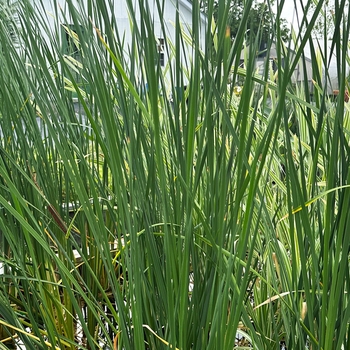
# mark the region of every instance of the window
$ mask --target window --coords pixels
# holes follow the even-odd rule
[[[270,58],[269,60],[270,64],[270,68],[271,67],[273,72],[275,73],[278,69],[277,60],[277,58]]]
[[[164,38],[158,38],[157,48],[159,59],[159,63],[161,67],[164,67],[165,63],[164,43]]]
[[[263,58],[267,56],[267,43],[265,42],[261,42],[260,45],[257,56],[260,58]]]
[[[285,64],[285,59],[283,58],[281,58],[279,62],[277,57],[270,57],[269,59],[270,69],[271,67],[274,73],[277,72],[278,68],[278,64],[280,61],[281,65],[282,70],[283,69]]]
[[[81,56],[79,39],[77,29],[76,31],[75,25],[71,24],[70,24],[63,25],[62,45],[63,51],[66,54],[71,56],[75,59],[79,61],[81,60]],[[80,33],[83,33],[83,28],[78,28],[80,29]]]
[[[87,92],[89,91],[89,87],[85,80],[82,76],[82,67],[83,59],[81,47],[81,44],[85,38],[84,35],[84,28],[81,26],[78,27],[72,24],[63,24],[62,27],[61,37],[62,41],[62,52],[65,56],[66,67],[70,72],[70,74],[65,73],[67,78],[74,81],[78,86],[80,90]],[[68,82],[67,90],[72,92],[72,97],[75,98],[78,96],[77,93],[73,87],[73,81],[71,85]]]

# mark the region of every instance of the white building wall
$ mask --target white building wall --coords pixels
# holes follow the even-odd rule
[[[164,0],[163,4],[164,6],[163,16],[159,16],[158,8],[155,0],[144,0],[144,4],[149,7],[150,11],[154,19],[154,33],[156,38],[162,38],[175,42],[175,38],[176,4],[176,0]],[[71,18],[67,3],[63,0],[42,0],[44,9],[37,1],[33,5],[38,7],[37,10],[43,14],[44,22],[48,24],[49,28],[57,31],[57,37],[60,33],[60,24],[69,24],[73,22]],[[125,45],[124,49],[127,51],[128,47],[131,43],[132,39],[132,32],[130,26],[130,17],[126,0],[115,0],[112,7],[107,8],[111,18],[113,14],[116,23],[118,32],[121,37],[125,36]],[[192,4],[187,0],[178,0],[180,22],[187,33],[191,37],[191,33],[185,28],[192,28]],[[89,18],[87,0],[72,0],[72,2],[85,19]],[[200,44],[201,48],[205,49],[205,36],[206,18],[201,12],[200,17]],[[134,0],[133,3],[136,10],[136,20],[139,25],[140,21],[140,1]],[[163,33],[162,27],[163,23],[167,31]],[[46,34],[47,41],[49,44],[51,39]],[[168,59],[165,51],[165,65]],[[105,0],[106,7],[110,2]],[[188,52],[181,55],[188,55]]]

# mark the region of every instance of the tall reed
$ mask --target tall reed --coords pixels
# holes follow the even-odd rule
[[[0,53],[0,155],[0,260],[3,270],[0,280],[0,339],[2,347],[24,344],[25,348],[190,349],[278,349],[283,342],[288,349],[347,349],[349,345],[349,239],[347,233],[349,214],[349,104],[342,99],[347,88],[347,45],[349,38],[349,14],[344,11],[346,0],[337,1],[334,20],[337,25],[330,50],[320,55],[311,38],[318,14],[302,18],[300,29],[287,44],[282,41],[277,20],[267,51],[276,46],[276,72],[266,60],[262,75],[255,68],[259,34],[249,45],[244,41],[251,0],[246,0],[237,38],[232,41],[226,25],[230,1],[219,1],[217,7],[217,22],[213,23],[214,2],[208,1],[207,25],[204,29],[198,2],[192,2],[192,24],[189,32],[178,11],[174,20],[175,36],[170,40],[166,22],[161,29],[168,62],[163,69],[157,64],[157,35],[154,31],[153,10],[162,14],[165,2],[126,1],[130,15],[130,44],[118,30],[118,20],[109,9],[116,4],[110,1],[65,2],[64,16],[55,0],[50,14],[44,11],[45,0],[33,3],[24,0],[18,6],[17,47],[6,30],[0,31],[3,49]],[[306,73],[301,84],[293,84],[292,76],[298,64],[307,65],[303,50],[310,45],[312,68],[312,91]],[[337,56],[338,98],[329,98],[327,91],[328,61],[333,54]],[[63,50],[62,37],[68,38],[80,54]],[[237,93],[237,80],[243,81],[241,92]],[[243,67],[239,67],[242,50],[245,58]],[[205,47],[199,45],[204,30]],[[317,5],[318,11],[326,1],[320,0]],[[279,15],[283,7],[282,1],[277,10]]]

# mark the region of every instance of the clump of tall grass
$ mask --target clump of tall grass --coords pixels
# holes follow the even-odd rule
[[[16,46],[4,30],[0,32],[3,49],[0,53],[0,156],[0,260],[2,268],[0,279],[0,340],[3,347],[10,348],[22,343],[27,348],[189,349],[278,348],[284,343],[287,348],[345,349],[349,347],[349,238],[347,234],[349,198],[349,106],[342,98],[330,99],[327,93],[328,56],[336,53],[340,96],[345,96],[346,84],[347,43],[349,38],[348,15],[343,13],[345,1],[338,1],[334,19],[337,24],[330,53],[320,58],[312,41],[311,33],[317,17],[303,18],[300,34],[295,35],[293,56],[277,29],[268,43],[277,47],[276,72],[267,61],[262,75],[257,72],[255,61],[258,39],[246,45],[244,37],[251,0],[247,1],[236,40],[232,41],[226,27],[229,1],[220,1],[217,10],[218,22],[211,25],[213,2],[209,0],[206,29],[201,28],[199,3],[194,2],[191,32],[181,25],[180,14],[175,15],[175,41],[166,40],[164,49],[169,58],[164,70],[156,66],[157,42],[148,2],[133,3],[126,0],[130,14],[132,44],[127,45],[117,28],[117,19],[107,10],[112,3],[87,1],[84,7],[67,0],[65,18],[54,0],[50,15],[43,11],[44,2],[23,1],[18,8],[20,47]],[[313,87],[311,92],[305,75],[304,83],[295,86],[290,80],[297,64],[306,64],[303,53],[307,43],[311,48]],[[60,38],[63,32],[79,50],[79,60],[71,53],[62,50]],[[244,68],[238,68],[242,50],[246,51]],[[239,94],[234,84],[239,78],[244,83]],[[205,48],[199,45],[203,29],[205,33]],[[156,11],[162,11],[162,1],[156,1]],[[182,52],[191,52],[191,59],[185,60]],[[75,33],[67,25],[68,19],[76,28]]]

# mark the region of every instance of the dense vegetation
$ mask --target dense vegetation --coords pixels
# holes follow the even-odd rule
[[[219,0],[212,1],[208,0],[201,0],[200,5],[202,10],[205,14],[212,6],[213,17],[216,23],[217,22],[221,21],[221,17],[227,15],[227,24],[230,29],[230,34],[233,39],[237,38],[237,34],[242,35],[239,31],[240,25],[244,16],[248,15],[244,21],[245,28],[244,37],[245,41],[249,43],[256,40],[259,42],[259,46],[262,46],[274,39],[274,35],[276,35],[276,28],[279,27],[279,35],[284,41],[288,41],[290,34],[290,26],[287,21],[287,20],[278,16],[278,22],[276,19],[276,14],[274,11],[276,0],[264,1],[254,0],[249,7],[249,13],[247,14],[247,6],[245,0],[232,0],[225,5],[226,13],[219,12],[220,4]]]
[[[209,2],[205,49],[199,46],[200,4],[193,1],[193,22],[191,36],[182,28],[177,15],[175,42],[166,41],[164,49],[171,58],[163,69],[156,64],[157,44],[147,1],[138,3],[142,21],[135,21],[133,2],[128,0],[133,45],[126,47],[122,35],[117,35],[117,21],[108,11],[108,1],[87,1],[86,8],[74,7],[71,0],[66,3],[77,32],[57,21],[53,28],[46,24],[59,13],[43,11],[41,0],[32,4],[24,0],[18,4],[16,22],[0,22],[0,261],[0,348],[54,349],[280,349],[350,349],[349,269],[350,177],[349,167],[350,105],[342,99],[348,87],[346,73],[350,24],[345,0],[337,1],[333,19],[336,24],[331,47],[321,55],[310,38],[318,13],[302,20],[286,45],[277,24],[273,37],[277,55],[274,68],[267,59],[261,74],[257,72],[255,58],[259,44],[256,39],[247,46],[244,39],[252,0],[246,0],[236,37],[233,41],[227,31],[230,1],[220,1],[216,9],[221,21],[213,21],[214,2]],[[338,98],[327,95],[328,61],[333,54],[337,56]],[[311,87],[306,76],[297,84],[292,78],[296,66],[308,64],[303,54],[306,45],[310,46],[312,70]],[[62,50],[62,34],[71,39],[70,52]],[[192,60],[181,60],[183,49],[191,53]],[[240,92],[236,87],[237,80],[244,81]],[[163,2],[156,0],[158,11]],[[245,64],[240,63],[243,49]]]

